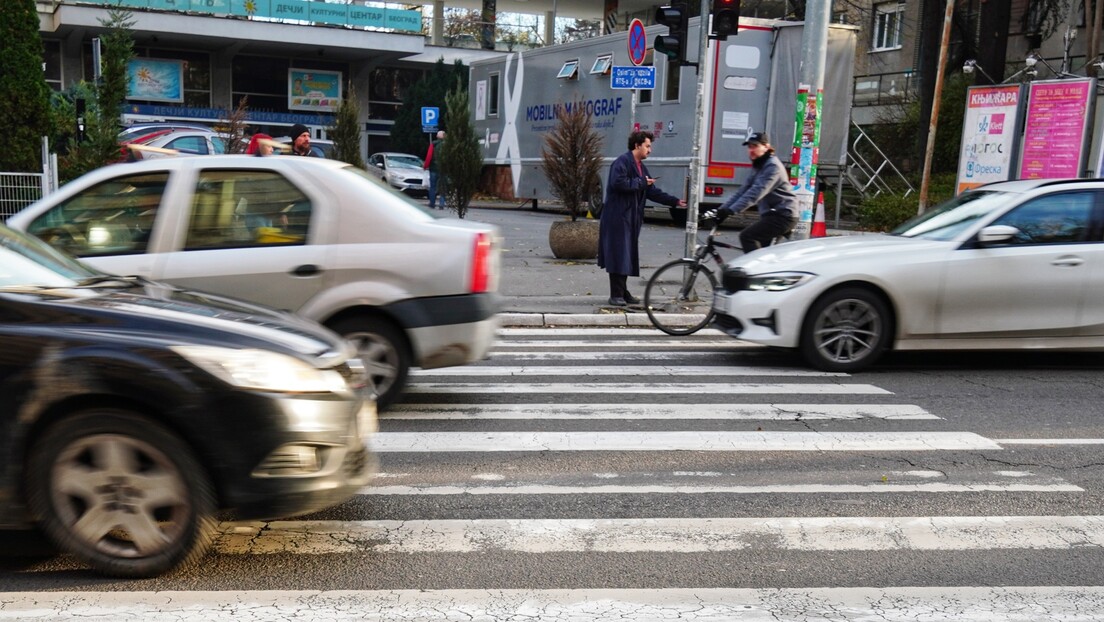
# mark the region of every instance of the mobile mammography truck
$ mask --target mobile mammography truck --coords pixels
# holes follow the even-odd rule
[[[671,66],[662,54],[656,56],[654,89],[622,89],[611,86],[611,76],[619,66],[631,66],[630,54],[635,53],[645,66],[653,64],[651,42],[668,28],[660,25],[646,28],[646,51],[638,39],[632,51],[626,31],[471,63],[470,98],[475,129],[482,142],[485,168],[490,167],[495,193],[505,198],[546,199],[553,198],[540,166],[543,135],[554,127],[559,109],[583,105],[603,138],[603,189],[613,160],[627,150],[627,137],[635,127],[653,132],[655,137],[648,167],[664,192],[687,198],[697,98],[697,78],[694,66]],[[699,200],[703,209],[722,204],[744,182],[751,168],[743,142],[750,133],[767,130],[780,158],[789,166],[793,153],[803,23],[741,18],[739,34],[724,41],[709,41],[709,63],[699,63],[705,71],[704,122],[701,156],[702,188]],[[829,32],[820,126],[819,166],[822,173],[844,162],[849,131],[857,28],[833,23]],[[696,61],[700,19],[689,21],[689,61]],[[669,208],[675,222],[686,222],[686,209]],[[595,188],[590,202],[601,203],[602,191]]]

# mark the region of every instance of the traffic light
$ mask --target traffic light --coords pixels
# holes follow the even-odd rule
[[[659,7],[656,12],[656,22],[669,28],[668,35],[658,35],[654,42],[654,50],[667,56],[669,65],[673,64],[680,65],[685,63],[686,59],[688,32],[688,6],[684,4],[675,4],[675,5]]]
[[[741,0],[714,0],[713,4],[712,23],[713,37],[719,40],[726,40],[728,36],[736,36],[738,33]]]

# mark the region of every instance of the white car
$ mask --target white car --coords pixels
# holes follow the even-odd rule
[[[809,364],[828,371],[855,371],[870,365],[887,349],[918,350],[1104,349],[1104,180],[1016,181],[988,185],[963,194],[898,227],[890,234],[821,238],[766,247],[727,263],[714,299],[715,325],[734,337],[764,345],[799,349]]]
[[[27,231],[109,273],[135,275],[227,295],[298,313],[356,341],[378,391],[380,406],[393,402],[403,386],[410,366],[433,368],[467,364],[487,357],[497,329],[500,236],[493,226],[434,216],[430,211],[379,183],[364,171],[332,159],[225,155],[162,159],[104,167],[83,176],[10,218],[9,226]]]
[[[417,156],[409,154],[385,152],[371,155],[367,164],[367,168],[370,173],[380,178],[395,189],[410,195],[423,197],[428,195],[429,177],[429,172],[423,168],[423,160]]]
[[[139,137],[127,144],[136,144],[142,147],[151,147],[176,151],[178,155],[201,155],[222,154],[226,153],[226,146],[225,139],[212,131],[196,130],[171,130],[167,131],[157,132]],[[135,159],[153,159],[171,157],[175,154],[139,149],[133,149]]]

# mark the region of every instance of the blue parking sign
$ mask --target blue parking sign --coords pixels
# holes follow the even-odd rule
[[[429,132],[436,131],[438,124],[439,116],[440,112],[438,107],[421,107],[421,119],[424,132]]]

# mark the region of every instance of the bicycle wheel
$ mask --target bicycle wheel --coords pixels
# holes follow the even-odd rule
[[[656,270],[646,286],[644,294],[644,308],[650,320],[656,328],[670,335],[689,335],[708,325],[714,315],[712,307],[714,293],[717,283],[716,277],[710,269],[690,259],[683,258],[668,263]]]

